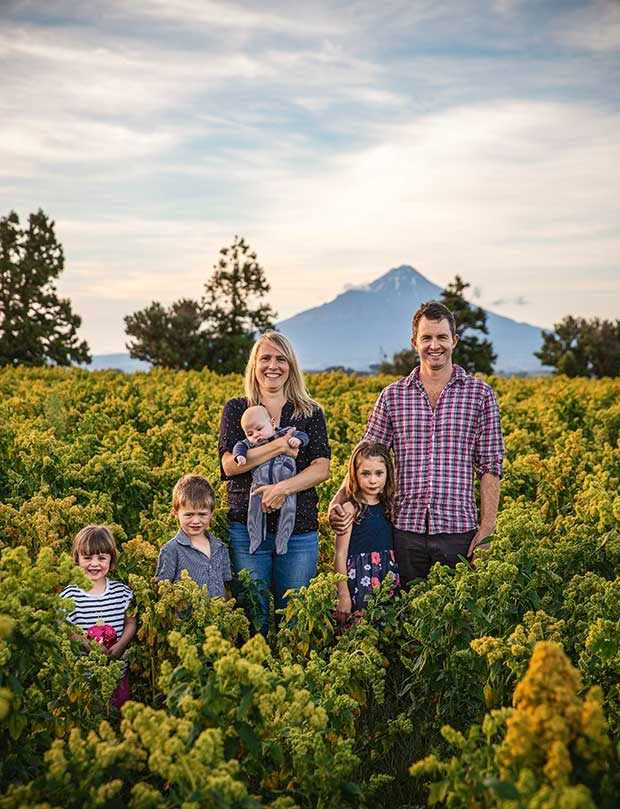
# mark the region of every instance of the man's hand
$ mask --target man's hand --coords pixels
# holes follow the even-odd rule
[[[279,510],[283,504],[286,497],[286,493],[281,483],[262,485],[251,491],[251,496],[262,495],[262,510],[267,513]]]
[[[335,612],[335,617],[338,624],[344,624],[350,617],[352,610],[352,602],[349,592],[340,594],[337,606]]]
[[[485,526],[481,525],[478,529],[471,542],[467,554],[467,558],[470,559],[476,549],[483,550],[488,550],[490,546],[489,544],[482,544],[485,539],[493,534],[496,526]]]
[[[237,457],[236,455],[235,461],[237,465],[241,466],[245,465],[247,461],[246,457],[242,455],[238,455]]]
[[[343,504],[335,504],[329,509],[328,516],[329,523],[336,534],[343,534],[351,525],[354,519],[355,511],[351,503],[348,502]]]

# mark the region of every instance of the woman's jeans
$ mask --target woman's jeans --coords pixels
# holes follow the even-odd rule
[[[316,573],[318,558],[318,536],[316,531],[290,536],[286,553],[279,555],[275,553],[275,533],[267,532],[264,541],[253,554],[249,553],[250,540],[246,524],[231,521],[229,525],[230,531],[233,568],[235,572],[245,568],[249,570],[252,580],[262,580],[267,588],[273,592],[276,610],[285,607],[284,594],[287,590],[307,586]],[[267,592],[262,589],[260,596],[262,615],[261,633],[267,634],[269,613],[269,604]]]

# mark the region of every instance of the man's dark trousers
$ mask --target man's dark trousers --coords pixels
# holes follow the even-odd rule
[[[413,580],[417,578],[426,578],[433,564],[438,562],[455,568],[460,556],[467,558],[469,546],[476,533],[476,529],[463,533],[417,533],[394,528],[394,550],[399,569],[401,585],[406,586]]]

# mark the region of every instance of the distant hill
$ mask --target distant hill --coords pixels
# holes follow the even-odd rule
[[[366,372],[385,355],[389,358],[410,344],[412,315],[422,302],[441,297],[442,288],[431,282],[410,266],[404,265],[387,272],[368,285],[351,287],[328,303],[306,310],[278,323],[277,328],[292,339],[304,370],[322,370],[331,366],[342,366]],[[541,328],[521,323],[486,310],[490,339],[497,354],[496,371],[510,374],[546,372],[533,354],[542,344]],[[95,355],[88,368],[92,370],[113,368],[128,372],[149,370],[149,363],[133,359],[127,354]]]
[[[83,366],[89,370],[103,370],[112,369],[126,372],[147,371],[151,368],[150,363],[131,358],[128,353],[114,353],[116,354],[97,355],[93,356],[90,364]]]
[[[364,371],[381,360],[384,353],[389,358],[410,344],[412,315],[422,302],[441,297],[442,288],[431,282],[410,266],[404,265],[389,271],[368,285],[352,287],[325,304],[304,311],[278,323],[276,327],[293,341],[304,370],[320,370],[332,366],[342,366]],[[518,322],[486,310],[489,336],[498,357],[495,367],[496,371],[506,373],[542,373],[543,369],[533,352],[540,349],[542,342],[541,328]]]

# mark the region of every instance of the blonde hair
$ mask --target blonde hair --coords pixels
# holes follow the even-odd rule
[[[189,504],[196,507],[207,506],[211,512],[215,509],[216,501],[215,492],[211,484],[206,477],[188,474],[180,478],[176,483],[173,489],[172,498],[172,508],[175,513],[182,507]]]
[[[110,569],[113,568],[118,557],[118,552],[114,537],[110,530],[104,525],[98,525],[92,524],[86,526],[80,530],[73,540],[72,552],[74,563],[79,564],[79,555],[110,554]]]
[[[284,397],[293,404],[294,409],[293,416],[311,416],[313,411],[318,405],[308,394],[293,346],[287,337],[279,332],[268,330],[256,341],[250,353],[245,372],[244,387],[249,406],[261,405],[260,389],[256,377],[256,368],[260,347],[265,340],[271,343],[285,356],[289,366],[289,375],[284,387]]]
[[[395,477],[394,466],[388,448],[380,442],[368,441],[362,441],[357,446],[350,457],[347,474],[345,480],[345,493],[347,498],[353,505],[356,511],[355,520],[359,521],[364,513],[366,506],[362,499],[357,477],[357,469],[362,459],[380,458],[386,467],[386,482],[384,488],[378,497],[383,505],[388,519],[392,521],[393,515],[395,488]]]

